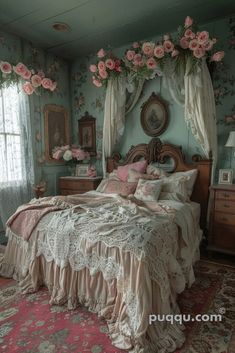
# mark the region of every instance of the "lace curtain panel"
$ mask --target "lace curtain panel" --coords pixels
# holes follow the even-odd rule
[[[14,213],[17,207],[23,203],[28,202],[32,197],[32,183],[34,183],[34,175],[31,132],[30,119],[30,115],[28,97],[18,89],[16,85],[0,89],[0,177],[0,219],[4,225],[9,216]]]

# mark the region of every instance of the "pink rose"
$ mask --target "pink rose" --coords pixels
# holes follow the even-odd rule
[[[6,62],[3,62],[3,60],[0,64],[0,69],[2,72],[3,73],[8,74],[12,72],[12,67],[10,63]]]
[[[33,75],[31,78],[31,82],[33,86],[33,87],[37,87],[41,86],[42,78],[38,75]]]
[[[203,57],[205,55],[205,51],[204,49],[199,47],[200,48],[196,48],[193,52],[193,55],[197,58],[199,59]]]
[[[55,82],[52,82],[52,84],[50,88],[50,92],[51,90],[53,92],[57,87],[57,82],[53,81]]]
[[[211,40],[209,40],[202,45],[202,46],[206,51],[210,51],[212,49],[213,45],[213,41]]]
[[[93,84],[97,87],[101,87],[102,85],[101,81],[97,79],[93,79]]]
[[[219,51],[215,53],[214,53],[211,58],[210,61],[214,61],[217,62],[221,61],[224,57],[225,54],[224,51]]]
[[[195,38],[195,33],[191,31],[193,30],[190,29],[186,29],[185,33],[184,34],[185,37],[188,38],[192,39]]]
[[[63,151],[59,149],[53,153],[52,156],[54,159],[58,160],[62,158],[64,151]]]
[[[164,51],[168,53],[173,51],[174,47],[174,44],[169,40],[165,40],[167,41],[164,41],[163,45]]]
[[[165,34],[163,37],[164,41],[170,40],[170,35],[169,34]]]
[[[197,39],[199,44],[203,44],[208,41],[209,37],[209,33],[207,31],[203,31],[198,34]]]
[[[43,87],[43,88],[47,89],[51,89],[52,85],[52,80],[48,78],[43,78],[41,83]]]
[[[153,58],[149,58],[146,62],[146,67],[147,65],[148,69],[155,69],[157,65],[156,60]]]
[[[164,49],[162,45],[159,45],[155,47],[154,52],[154,56],[158,58],[162,58],[164,55]]]
[[[180,40],[180,44],[181,48],[186,49],[189,47],[189,43],[187,38],[186,37],[182,37]]]
[[[15,71],[15,73],[21,76],[28,70],[26,66],[22,63],[18,63],[14,68],[13,66],[13,70]]]
[[[174,57],[178,56],[179,55],[179,51],[175,49],[172,51],[172,52],[171,56]]]
[[[186,28],[190,27],[193,23],[193,19],[189,16],[188,15],[185,19],[185,28]]]
[[[143,42],[142,49],[143,53],[148,56],[152,56],[153,54],[154,47],[154,43],[150,42],[145,42],[144,44]]]
[[[100,69],[99,74],[102,79],[106,79],[108,76],[107,71],[105,70],[101,70]]]
[[[98,69],[101,70],[105,70],[106,69],[104,61],[99,61],[98,65]]]
[[[34,88],[31,84],[30,82],[27,82],[23,84],[23,89],[26,94],[29,95],[33,94],[34,90]]]
[[[39,76],[42,78],[46,77],[45,76],[45,73],[41,70],[39,70],[37,74]]]
[[[106,67],[111,70],[113,70],[115,68],[115,64],[113,60],[111,59],[107,59],[105,62]]]
[[[115,63],[115,69],[117,72],[121,72],[122,70],[121,66],[119,65],[121,65],[121,61],[120,60],[116,60]]]
[[[138,42],[134,42],[132,45],[133,48],[135,49],[140,47],[139,43]]]
[[[141,54],[135,54],[134,59],[134,64],[138,66],[140,62],[141,63],[142,62],[142,58]]]
[[[189,47],[191,50],[195,50],[200,47],[199,46],[197,39],[194,39],[190,41],[189,43]]]
[[[90,64],[89,70],[90,68],[90,72],[95,73],[97,70],[97,66],[92,64],[91,66]]]
[[[28,70],[24,71],[26,72],[21,75],[23,79],[28,80],[30,79],[31,75],[32,75],[30,70],[26,69]]]
[[[126,56],[127,60],[132,61],[135,55],[135,51],[131,50],[128,50],[126,54]]]
[[[98,58],[103,58],[106,54],[107,53],[103,50],[105,49],[100,49],[97,54]]]

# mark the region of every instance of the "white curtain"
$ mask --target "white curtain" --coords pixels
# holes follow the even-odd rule
[[[184,72],[184,68],[181,64],[176,70],[176,65],[174,64],[176,63],[171,60],[167,60],[164,67],[163,78],[163,86],[167,89],[174,101],[178,104],[184,107],[185,99],[184,75],[186,73]]]
[[[33,196],[32,189],[32,185],[34,181],[33,154],[31,140],[32,142],[28,96],[23,93],[21,89],[18,90],[17,86],[15,85],[0,90],[0,176],[0,217],[3,225],[16,208],[20,205],[30,200]]]
[[[127,84],[127,91],[129,91],[130,95],[126,102],[125,115],[129,114],[135,106],[142,92],[143,87],[145,80],[144,78],[140,78],[139,80],[134,80],[134,81]]]
[[[202,65],[198,67],[197,71],[187,74],[190,69],[190,65],[189,61],[187,62],[185,78],[184,77],[185,87],[185,120],[190,126],[193,134],[203,150],[208,159],[211,151],[213,154],[214,168],[217,160],[217,139],[216,116],[214,93],[209,71],[205,60],[203,60]]]
[[[105,177],[106,171],[106,163],[105,158],[111,156],[114,147],[122,135],[124,131],[125,121],[125,113],[126,91],[126,77],[121,75],[120,77],[116,78],[111,78],[108,82],[105,101],[104,112],[103,138],[103,149],[102,153],[103,165],[103,173]]]

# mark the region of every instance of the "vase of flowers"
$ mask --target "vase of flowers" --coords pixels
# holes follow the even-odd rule
[[[70,170],[72,175],[76,175],[75,174],[76,165],[79,163],[90,160],[90,156],[89,152],[84,151],[81,147],[75,145],[69,146],[71,145],[64,145],[66,146],[55,147],[52,152],[52,156],[54,159],[59,160],[63,159],[66,163],[68,166]]]

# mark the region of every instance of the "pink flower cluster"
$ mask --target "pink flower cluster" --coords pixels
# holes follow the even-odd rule
[[[40,86],[48,90],[53,91],[57,88],[57,83],[48,78],[46,78],[44,72],[39,70],[36,74],[34,70],[32,70],[28,69],[27,66],[20,62],[15,66],[13,66],[8,62],[1,61],[0,64],[0,70],[7,80],[7,75],[13,75],[15,74],[20,77],[24,80],[26,81],[23,85],[23,89],[26,94],[30,95],[34,93],[36,88],[40,87]]]
[[[179,41],[180,47],[183,49],[187,49],[191,50],[194,57],[198,59],[203,58],[201,57],[207,56],[208,52],[211,51],[214,45],[217,41],[216,38],[210,38],[209,33],[210,32],[204,31],[194,31],[193,28],[193,20],[191,17],[187,16],[185,20],[183,35],[181,37]],[[224,56],[224,52],[221,51],[216,53],[211,57],[211,61],[221,61]]]
[[[74,160],[77,161],[81,161],[85,159],[89,159],[90,157],[89,152],[87,152],[83,150],[79,147],[72,145],[71,147],[68,145],[64,145],[66,146],[55,147],[52,152],[52,157],[57,160],[59,160],[63,158],[66,161]]]
[[[122,71],[122,66],[121,68],[122,61],[117,58],[111,54],[104,51],[104,49],[100,49],[97,54],[98,60],[97,64],[94,64],[90,65],[90,70],[93,74],[92,81],[93,79],[93,84],[98,87],[101,87],[106,80],[113,74],[120,74]]]

